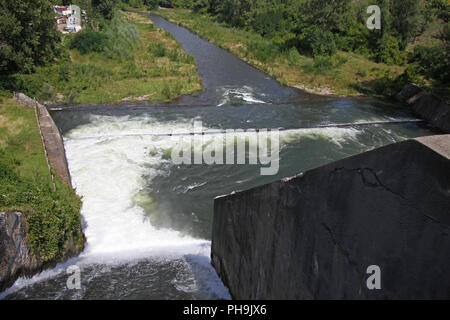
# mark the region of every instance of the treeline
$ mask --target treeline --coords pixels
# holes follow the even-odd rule
[[[315,56],[332,56],[339,50],[358,53],[366,56],[375,61],[393,65],[408,65],[405,77],[412,81],[419,75],[445,83],[450,83],[449,45],[450,31],[449,22],[450,4],[448,0],[327,0],[164,0],[159,2],[160,6],[189,8],[197,12],[210,15],[230,26],[254,31],[275,43],[280,51],[296,49],[300,54]],[[432,46],[416,46],[412,53],[409,47],[424,33],[428,25],[438,20],[444,25],[439,35],[440,44]],[[367,6],[377,4],[381,9],[382,22],[380,30],[369,30],[366,24],[369,17]]]
[[[38,65],[44,65],[60,55],[61,51],[60,43],[61,37],[60,33],[56,29],[56,25],[53,10],[49,2],[44,0],[0,0],[0,74],[4,74],[19,71],[30,72]]]

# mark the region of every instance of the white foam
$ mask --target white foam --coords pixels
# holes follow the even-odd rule
[[[318,128],[296,129],[282,131],[280,135],[281,143],[286,144],[302,139],[308,138],[309,139],[320,139],[327,140],[332,143],[342,148],[342,144],[347,141],[357,141],[357,137],[361,132],[360,130],[353,128],[325,127],[327,128]]]
[[[46,271],[29,279],[20,278],[13,287],[2,293],[2,297],[28,285],[54,277],[62,272],[70,265],[75,263],[79,265],[97,263],[112,264],[123,263],[146,258],[182,258],[186,255],[195,256],[204,256],[209,262],[210,250],[210,240],[196,239],[173,230],[154,228],[146,218],[144,210],[133,202],[133,198],[144,186],[147,181],[162,173],[157,164],[164,163],[163,152],[168,147],[167,143],[170,139],[151,136],[127,136],[127,134],[154,132],[158,130],[175,132],[179,130],[185,132],[192,126],[188,121],[169,122],[162,124],[150,118],[132,119],[126,117],[92,116],[90,123],[73,129],[65,137],[65,146],[73,184],[77,193],[82,197],[83,203],[81,211],[85,224],[84,230],[87,240],[85,249],[78,258],[51,270]],[[225,299],[229,298],[226,288],[215,285],[219,279],[209,264],[203,268],[210,268],[211,280],[218,292],[218,296]],[[101,134],[112,134],[115,138],[103,138]],[[81,139],[89,135],[92,139]],[[153,147],[158,152],[150,152]],[[145,173],[146,180],[142,179]]]
[[[30,279],[19,279],[14,286],[3,293],[0,298],[33,283],[46,280],[59,274],[72,264],[82,265],[89,264],[119,264],[146,258],[183,259],[187,257],[196,264],[201,276],[196,275],[201,281],[203,287],[213,291],[216,296],[226,299],[230,297],[227,290],[223,285],[210,264],[210,241],[191,237],[174,230],[155,228],[147,219],[143,208],[139,207],[133,199],[154,177],[165,173],[162,164],[171,162],[166,158],[167,152],[180,141],[173,137],[157,137],[145,134],[150,133],[189,132],[194,120],[179,119],[171,122],[160,122],[148,116],[139,118],[100,116],[91,116],[90,123],[77,127],[65,135],[65,146],[73,183],[83,202],[81,211],[85,224],[84,230],[87,240],[86,248],[79,257],[59,266],[55,269],[46,271]],[[347,128],[311,129],[289,130],[280,133],[282,145],[304,138],[325,138],[339,145],[346,139],[354,139],[358,133],[357,129]],[[221,140],[213,135],[194,137],[204,144],[216,143]],[[184,191],[202,187],[204,183],[190,186]],[[245,133],[235,133],[239,137]]]
[[[229,88],[223,87],[218,90],[223,91],[221,94],[221,99],[218,106],[222,106],[234,101],[241,101],[247,104],[262,104],[266,102],[256,98],[254,91],[251,87],[244,86],[239,88]]]

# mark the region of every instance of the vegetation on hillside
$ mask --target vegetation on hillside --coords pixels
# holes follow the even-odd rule
[[[55,101],[59,103],[111,103],[123,101],[168,101],[182,94],[189,94],[201,89],[201,81],[197,74],[195,61],[184,52],[182,48],[170,34],[154,26],[149,19],[134,13],[124,13],[118,10],[117,2],[108,0],[91,1],[78,0],[80,7],[85,1],[92,10],[87,24],[82,32],[62,36],[62,40],[56,39],[59,51],[46,63],[35,62],[28,70],[11,69],[0,76],[0,95],[7,96],[13,91],[21,91],[41,101]],[[152,49],[156,46],[163,48],[164,55]],[[52,28],[56,28],[53,20]]]
[[[415,82],[447,97],[450,78],[449,28],[450,0],[361,0],[357,1],[299,0],[85,0],[60,1],[64,4],[72,2],[87,10],[89,19],[82,34],[62,36],[56,33],[49,0],[16,1],[0,0],[3,7],[0,25],[0,54],[1,60],[0,94],[15,90],[21,90],[41,100],[58,99],[64,102],[97,103],[125,100],[168,100],[182,93],[191,93],[201,87],[192,59],[177,61],[176,54],[167,54],[177,46],[176,52],[182,51],[169,35],[134,15],[125,17],[117,9],[157,10],[158,5],[165,7],[186,8],[194,12],[163,10],[157,12],[187,27],[265,71],[283,83],[323,93],[342,95],[364,94],[389,96],[408,82]],[[370,31],[366,24],[368,17],[367,6],[378,4],[382,11],[382,29]]]
[[[273,41],[254,32],[236,28],[230,28],[226,24],[215,21],[212,17],[181,9],[163,9],[154,12],[193,31],[208,40],[231,52],[250,64],[263,71],[283,84],[298,87],[305,90],[323,94],[331,94],[343,96],[357,95],[361,92],[368,94],[375,94],[394,93],[396,89],[391,83],[404,72],[402,66],[392,66],[382,63],[377,63],[359,54],[349,52],[339,51],[332,56],[320,56],[314,57],[302,54],[295,48],[283,50]]]
[[[48,1],[42,0],[0,0],[0,74],[16,72],[32,72],[35,67],[47,64],[61,54],[60,42],[61,36],[55,27],[55,22],[53,10]]]
[[[388,95],[407,82],[415,82],[436,89],[448,89],[450,70],[448,43],[449,31],[450,0],[413,0],[397,1],[389,0],[361,1],[295,0],[280,1],[276,0],[167,0],[159,2],[162,6],[178,8],[187,8],[206,17],[202,23],[215,21],[211,26],[226,26],[230,29],[220,29],[220,32],[234,33],[238,39],[241,31],[253,40],[240,39],[234,46],[244,52],[248,51],[252,58],[264,64],[276,64],[274,72],[284,74],[281,59],[283,55],[299,65],[299,72],[309,72],[314,79],[328,69],[329,75],[318,81],[305,81],[305,85],[334,85],[334,70],[341,70],[346,73],[345,66],[351,64],[357,74],[349,74],[336,82],[343,81],[347,84],[337,88],[338,93],[349,94],[355,90],[366,93],[376,93]],[[196,32],[206,34],[207,30],[198,28],[201,22],[189,22],[189,20],[201,20],[200,16],[178,10],[170,16],[170,10],[158,10],[159,13],[191,28]],[[382,21],[380,30],[370,30],[366,25],[369,15],[367,11],[368,6],[375,4],[380,5]],[[430,26],[438,30],[427,35],[437,39],[432,45],[421,42],[421,36],[428,31]],[[214,34],[206,38],[219,44],[223,44],[225,36],[221,34]],[[281,79],[292,85],[291,76],[287,75]],[[348,62],[342,64],[342,58]]]
[[[81,249],[85,241],[81,229],[81,217],[79,213],[81,202],[73,190],[56,179],[56,190],[54,190],[48,169],[35,116],[34,109],[22,106],[10,98],[0,103],[0,211],[19,211],[26,214],[26,227],[28,232],[30,245],[34,253],[38,253],[43,262],[59,259],[64,246],[70,240]]]

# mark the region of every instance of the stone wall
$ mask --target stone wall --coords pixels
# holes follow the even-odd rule
[[[450,159],[450,135],[421,138],[394,144],[310,170],[293,177],[252,189],[217,198],[215,202],[212,241],[212,263],[235,299],[413,299],[450,298]],[[366,283],[369,276],[367,268],[373,265],[379,266],[381,271],[381,290],[369,290]]]
[[[47,268],[55,266],[60,261],[64,261],[71,257],[78,255],[81,250],[72,242],[65,243],[64,247],[61,251],[61,255],[59,261],[46,262],[42,262],[38,252],[33,253],[29,247],[28,236],[26,229],[26,218],[24,214],[20,212],[0,212],[0,292],[11,286],[20,276],[31,276]]]

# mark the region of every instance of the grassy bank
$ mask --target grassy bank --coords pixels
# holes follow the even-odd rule
[[[31,248],[37,252],[43,262],[58,259],[65,244],[70,240],[81,249],[84,243],[84,237],[81,232],[81,218],[79,213],[81,202],[71,188],[56,181],[57,191],[53,190],[52,184],[45,157],[35,116],[34,109],[19,105],[15,100],[7,98],[0,102],[0,211],[19,211],[26,214],[26,222]]]
[[[54,101],[62,103],[80,103],[84,104],[115,103],[129,101],[169,101],[182,94],[190,94],[201,89],[201,79],[197,76],[195,61],[181,47],[170,34],[158,28],[147,18],[132,12],[119,13],[102,32],[84,31],[87,35],[65,35],[62,44],[65,55],[53,63],[45,67],[38,67],[33,74],[16,74],[3,79],[4,87],[9,85],[9,90],[21,91],[41,101]],[[76,42],[85,40],[86,45]],[[96,46],[93,50],[92,45]]]
[[[204,38],[234,54],[255,67],[265,72],[283,84],[300,88],[312,92],[321,94],[343,96],[352,96],[364,94],[371,95],[381,95],[390,94],[389,89],[397,77],[403,73],[404,68],[400,66],[389,66],[385,64],[376,63],[358,54],[339,51],[334,57],[318,57],[314,59],[302,54],[295,50],[282,51],[276,43],[253,32],[229,27],[216,21],[210,16],[195,13],[185,9],[160,9],[153,12],[162,16],[170,21],[185,27]]]

